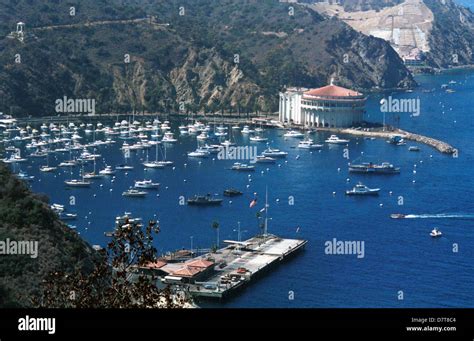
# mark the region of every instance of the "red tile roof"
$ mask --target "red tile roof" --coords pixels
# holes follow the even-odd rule
[[[166,265],[168,263],[160,260],[156,260],[158,261],[146,263],[143,267],[145,268],[154,269],[158,269]]]
[[[198,273],[202,271],[202,270],[196,268],[190,267],[185,266],[185,267],[179,269],[175,271],[173,271],[173,275],[183,277],[192,277]]]
[[[341,87],[334,85],[328,85],[323,87],[315,89],[312,89],[304,93],[304,95],[312,96],[317,97],[350,97],[363,96],[363,94],[359,93],[359,92]]]
[[[203,268],[207,268],[215,264],[213,262],[202,259],[198,259],[187,263],[185,264],[190,267]]]

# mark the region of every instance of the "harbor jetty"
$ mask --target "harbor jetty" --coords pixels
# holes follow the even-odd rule
[[[250,283],[259,275],[264,273],[304,248],[308,240],[282,238],[271,234],[263,234],[244,241],[225,240],[226,247],[186,260],[181,259],[174,261],[170,258],[163,258],[154,263],[148,264],[139,269],[152,273],[158,278],[159,285],[168,285],[183,289],[194,297],[217,299],[223,299]]]
[[[457,152],[456,148],[449,144],[440,140],[418,134],[412,133],[401,129],[389,128],[391,129],[371,128],[360,129],[348,128],[316,128],[316,131],[325,131],[333,133],[347,134],[356,136],[389,139],[394,136],[399,136],[405,140],[415,141],[429,146],[437,150],[442,153],[447,154],[453,154]]]

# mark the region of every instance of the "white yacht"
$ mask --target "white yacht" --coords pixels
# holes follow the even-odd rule
[[[152,180],[145,180],[141,181],[135,181],[134,187],[136,188],[145,189],[158,189],[160,184],[158,183],[153,183]]]
[[[122,193],[122,196],[129,197],[144,197],[148,194],[147,193],[146,191],[142,191],[134,189],[130,189]]]
[[[263,156],[272,157],[285,157],[289,154],[286,152],[282,151],[278,149],[268,147],[270,148],[265,149],[262,154]]]
[[[40,166],[40,171],[43,172],[54,172],[57,168],[58,167],[43,166],[41,168]]]
[[[294,130],[291,130],[289,131],[283,135],[284,137],[297,138],[303,138],[304,136],[304,134],[298,131]]]
[[[80,180],[76,179],[71,179],[73,180],[66,180],[65,183],[68,187],[90,187],[91,183],[90,181],[85,181],[84,179]]]
[[[259,135],[254,135],[256,136],[252,136],[248,139],[250,139],[250,141],[255,142],[267,142],[268,140],[268,138],[263,137]]]
[[[345,139],[341,139],[337,136],[336,135],[332,135],[327,139],[325,141],[326,143],[333,144],[346,144],[350,142],[349,140]]]
[[[317,149],[322,149],[323,147],[323,145],[319,144],[315,144],[312,139],[307,139],[298,143],[298,148],[304,149],[308,149],[312,150]]]
[[[371,196],[378,195],[380,190],[379,188],[370,188],[360,182],[351,190],[346,191],[346,195],[357,196]]]
[[[187,157],[203,158],[207,158],[210,156],[210,152],[204,149],[200,148],[199,148],[194,151],[187,154],[189,156]]]
[[[100,175],[106,175],[108,176],[116,174],[116,171],[111,167],[113,166],[106,166],[106,168],[100,171],[99,172]]]

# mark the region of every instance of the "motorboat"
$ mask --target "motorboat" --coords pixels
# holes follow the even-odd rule
[[[256,158],[255,162],[258,163],[275,163],[276,161],[276,159],[274,158],[262,155],[258,155]]]
[[[74,220],[77,219],[77,214],[73,213],[66,213],[63,212],[59,213],[59,218],[64,221],[70,220]]]
[[[270,147],[268,148],[262,152],[263,157],[264,156],[271,157],[279,157],[277,158],[285,157],[289,154],[288,153],[275,148],[270,148]]]
[[[109,176],[117,174],[116,173],[116,171],[111,167],[113,166],[106,166],[106,168],[100,171],[99,172],[100,175],[105,175]]]
[[[136,188],[145,189],[158,189],[160,185],[159,183],[153,183],[153,181],[151,180],[143,180],[141,181],[135,181],[134,187]]]
[[[122,193],[122,196],[129,197],[139,197],[141,198],[146,196],[147,194],[147,192],[146,191],[142,191],[134,189],[130,189]]]
[[[224,196],[232,197],[235,196],[239,196],[243,194],[242,192],[236,189],[232,188],[228,189],[227,189],[223,191]]]
[[[58,167],[43,166],[38,169],[42,172],[53,172],[58,169],[56,168]]]
[[[206,150],[198,148],[195,151],[187,153],[188,157],[203,158],[207,158],[210,156],[210,152]]]
[[[436,228],[435,228],[430,232],[430,236],[434,237],[438,237],[442,236],[442,232]]]
[[[408,150],[412,152],[416,152],[420,151],[420,148],[417,146],[410,146]]]
[[[325,141],[326,143],[333,144],[346,144],[350,142],[349,140],[345,139],[341,139],[337,136],[336,135],[332,135],[327,139]]]
[[[124,164],[121,164],[115,167],[116,170],[121,170],[123,171],[132,170],[135,168],[132,166]]]
[[[255,142],[267,142],[268,140],[269,139],[258,135],[254,135],[256,136],[252,136],[248,139],[250,139],[250,141]]]
[[[370,162],[369,163],[355,164],[349,164],[349,172],[357,173],[374,174],[396,174],[400,173],[400,168],[393,165],[387,162],[383,162],[382,164],[374,164]]]
[[[163,162],[157,161],[147,161],[143,163],[143,166],[146,168],[152,168],[156,169],[160,168],[164,168],[167,166],[162,163]]]
[[[236,162],[236,164],[235,162],[231,168],[232,170],[241,171],[253,171],[255,170],[255,166],[244,164]]]
[[[406,215],[402,214],[398,214],[398,213],[396,214],[392,214],[389,216],[393,219],[402,219],[406,217]]]
[[[90,187],[91,183],[90,181],[85,181],[84,179],[80,180],[76,179],[71,179],[73,180],[66,180],[65,183],[68,187]]]
[[[222,142],[221,141],[221,145],[225,147],[236,146],[236,143],[230,141],[230,140],[226,140]]]
[[[208,194],[204,196],[202,195],[196,195],[193,197],[188,199],[187,202],[188,205],[199,206],[214,206],[221,205],[223,200],[218,198],[214,198],[210,195],[212,194]]]
[[[3,162],[8,163],[17,163],[26,162],[27,160],[27,159],[20,157],[22,156],[12,154],[9,158],[7,158],[3,159]]]
[[[379,194],[380,189],[378,188],[370,188],[360,182],[352,189],[347,191],[346,190],[346,195],[355,196],[374,196]]]
[[[324,146],[320,144],[316,144],[310,139],[302,141],[298,144],[298,148],[305,149],[315,150],[316,149],[322,149],[323,147]]]
[[[302,133],[298,131],[294,130],[291,130],[287,132],[282,136],[289,138],[303,138],[305,135]]]
[[[73,160],[69,160],[62,162],[57,166],[60,167],[72,167],[77,166],[77,161]]]

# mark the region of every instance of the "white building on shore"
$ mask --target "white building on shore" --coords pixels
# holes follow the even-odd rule
[[[283,123],[290,123],[313,127],[330,127],[341,128],[357,126],[363,122],[363,117],[365,110],[366,96],[361,93],[334,85],[332,81],[331,84],[324,87],[315,89],[297,88],[289,88],[284,92],[280,92],[279,113],[279,120]]]

